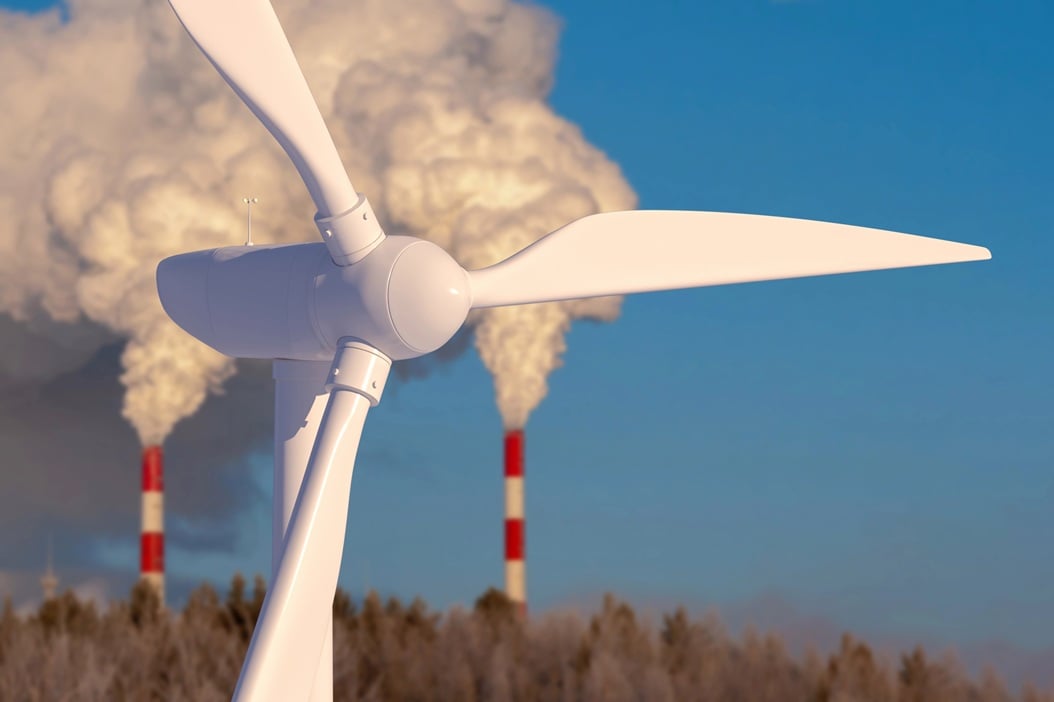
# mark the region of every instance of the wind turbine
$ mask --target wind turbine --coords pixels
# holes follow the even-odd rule
[[[986,248],[929,238],[823,222],[716,212],[635,211],[598,214],[574,221],[492,267],[468,272],[436,244],[411,237],[385,235],[366,198],[354,190],[271,4],[266,0],[169,0],[180,21],[217,70],[284,148],[303,179],[318,210],[315,220],[323,242],[281,246],[240,246],[176,255],[161,262],[156,273],[159,294],[166,312],[183,329],[218,351],[235,357],[274,359],[276,385],[275,428],[275,494],[272,580],[233,698],[241,702],[329,701],[332,697],[331,605],[342,555],[353,466],[367,411],[379,403],[392,361],[420,356],[440,348],[462,325],[472,309],[586,297],[988,259]]]

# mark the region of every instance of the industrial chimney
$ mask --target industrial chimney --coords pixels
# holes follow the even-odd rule
[[[517,607],[521,616],[526,616],[525,532],[524,505],[524,437],[522,429],[508,430],[504,438],[505,510],[505,594]]]
[[[164,550],[163,515],[163,456],[161,447],[156,445],[144,448],[142,455],[142,505],[140,579],[154,587],[162,604],[164,604]]]

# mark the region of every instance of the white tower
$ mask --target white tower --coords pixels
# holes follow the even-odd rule
[[[54,599],[56,595],[59,582],[57,577],[53,571],[52,546],[52,541],[49,536],[48,546],[47,569],[40,582],[43,590],[44,601],[48,601]]]

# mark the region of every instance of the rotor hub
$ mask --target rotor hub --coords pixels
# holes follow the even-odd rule
[[[402,249],[389,274],[387,296],[388,314],[395,332],[408,349],[423,354],[436,350],[449,340],[464,323],[471,304],[471,296],[468,277],[463,268],[441,248],[425,240],[419,240]]]

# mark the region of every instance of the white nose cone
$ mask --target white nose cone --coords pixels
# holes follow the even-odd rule
[[[452,337],[464,322],[471,304],[468,276],[462,267],[441,248],[429,242],[419,241],[405,248],[394,265],[389,278],[388,297],[388,310],[394,329],[404,344],[420,354],[436,350]]]
[[[156,280],[159,296],[164,310],[177,325],[199,340],[209,343],[213,335],[208,302],[208,274],[213,258],[213,250],[182,254],[164,259],[159,263],[156,273]]]

